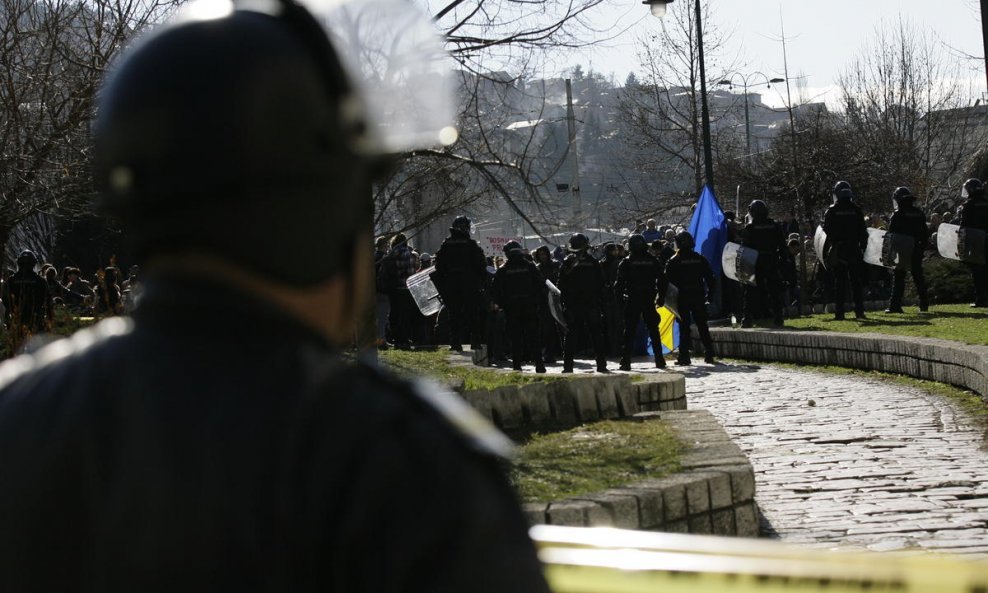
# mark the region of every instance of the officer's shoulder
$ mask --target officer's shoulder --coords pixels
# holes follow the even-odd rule
[[[70,382],[72,373],[89,374],[93,372],[89,355],[95,355],[115,339],[127,336],[132,330],[133,324],[129,317],[111,317],[89,328],[81,330],[69,337],[54,341],[29,354],[21,354],[0,364],[0,403],[6,407],[17,400],[33,401],[36,405],[45,405],[44,399],[35,388],[40,382],[65,380]],[[59,397],[58,389],[49,394],[53,397]]]
[[[403,417],[402,422],[416,422],[434,426],[438,430],[445,430],[463,444],[465,448],[484,455],[506,458],[513,454],[514,444],[489,421],[472,407],[461,397],[447,388],[433,381],[421,378],[407,379],[398,377],[384,369],[373,365],[358,364],[354,370],[362,382],[368,382],[367,388],[374,390],[378,396],[390,399],[389,405],[396,409]]]

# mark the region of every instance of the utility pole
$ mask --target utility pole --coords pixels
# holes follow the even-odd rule
[[[576,120],[573,105],[571,79],[566,79],[567,112],[568,134],[568,156],[571,166],[571,176],[570,187],[573,204],[573,217],[578,231],[583,229],[583,216],[582,199],[580,190],[579,169],[576,139]]]

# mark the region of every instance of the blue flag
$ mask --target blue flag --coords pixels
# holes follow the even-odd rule
[[[706,257],[714,272],[715,278],[719,278],[722,270],[721,261],[722,252],[727,242],[728,233],[726,221],[720,205],[709,185],[705,185],[692,216],[689,225],[688,230],[694,238],[696,245],[696,251]]]

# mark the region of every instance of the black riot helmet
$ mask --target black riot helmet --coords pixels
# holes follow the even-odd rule
[[[521,245],[518,241],[513,240],[506,242],[502,249],[505,255],[509,256],[516,255],[520,255],[523,253],[523,249]]]
[[[30,250],[23,250],[19,255],[16,260],[19,272],[21,270],[33,270],[38,263],[38,259],[35,253]]]
[[[678,250],[693,250],[695,243],[693,236],[687,231],[682,231],[675,236],[675,243]]]
[[[577,252],[585,250],[589,247],[589,240],[583,233],[576,233],[569,238],[569,250],[572,252]]]
[[[962,188],[962,197],[966,199],[971,198],[977,199],[984,198],[985,191],[983,182],[980,179],[972,178],[965,181]]]
[[[748,213],[752,221],[761,221],[768,218],[769,210],[766,204],[760,200],[753,200],[748,207]]]
[[[644,253],[648,248],[648,243],[642,235],[637,233],[631,235],[628,242],[629,250],[633,253]]]
[[[471,227],[472,223],[468,217],[462,215],[455,218],[449,230],[462,233],[469,235],[471,231]]]
[[[833,188],[833,197],[835,201],[849,201],[853,199],[853,192],[850,184],[846,181],[838,181]]]
[[[902,207],[907,207],[912,205],[914,201],[914,197],[908,187],[899,187],[894,190],[892,196],[893,208],[897,210]]]
[[[350,270],[358,236],[370,232],[370,182],[387,154],[400,152],[380,139],[400,126],[371,125],[364,116],[388,117],[368,108],[374,76],[349,77],[358,58],[337,49],[351,42],[347,36],[326,33],[327,19],[316,17],[295,0],[196,0],[127,49],[113,67],[100,93],[94,132],[94,173],[105,211],[121,218],[128,242],[140,258],[165,253],[201,253],[218,256],[268,277],[295,286],[310,286]],[[402,102],[401,93],[392,93],[389,100]],[[401,107],[395,113],[423,113]],[[373,27],[373,18],[358,21]]]

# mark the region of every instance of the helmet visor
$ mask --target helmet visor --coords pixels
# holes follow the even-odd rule
[[[411,3],[399,0],[299,0],[324,28],[359,95],[363,116],[368,124],[368,134],[360,149],[370,153],[385,154],[452,144],[457,140],[454,62],[443,48],[438,31],[428,17]]]

